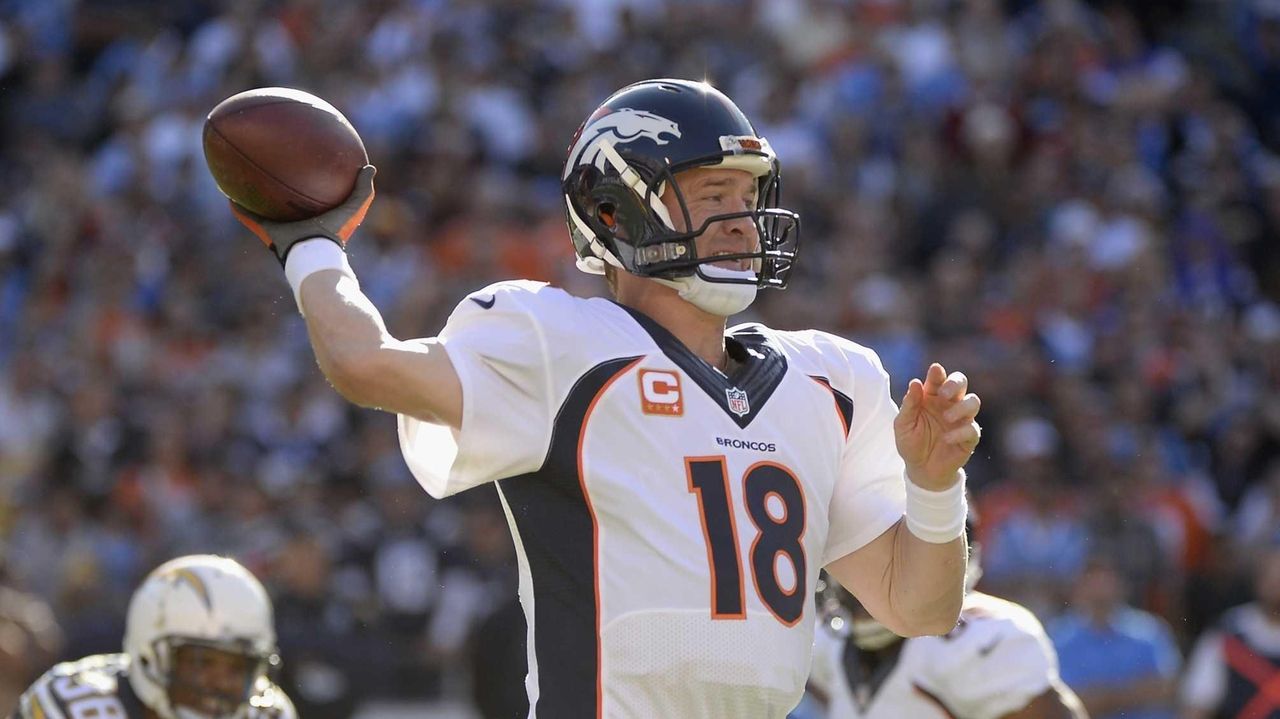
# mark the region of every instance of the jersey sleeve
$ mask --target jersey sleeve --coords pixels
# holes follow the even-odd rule
[[[966,626],[956,631],[956,638],[939,640],[954,643],[955,647],[933,679],[939,696],[962,716],[978,719],[997,719],[1025,707],[1034,699],[1060,682],[1056,652],[1038,620],[1028,611],[1018,608],[1016,614],[1000,617],[979,617],[967,622]]]
[[[438,338],[449,358],[462,386],[463,410],[460,431],[399,414],[398,431],[402,454],[415,477],[433,497],[441,498],[492,481],[533,471],[541,465],[549,443],[554,409],[551,385],[551,340],[548,336],[548,313],[545,285],[529,282],[503,282],[469,295],[456,307]]]
[[[823,567],[858,549],[877,537],[902,518],[905,507],[905,466],[896,448],[892,425],[898,409],[889,392],[889,377],[875,353],[851,342],[824,333],[819,335],[824,356],[831,356],[835,361],[830,371],[832,389],[852,399],[852,412],[838,478],[829,508],[829,533],[822,561]]]

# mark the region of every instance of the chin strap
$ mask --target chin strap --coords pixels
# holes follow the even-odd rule
[[[703,311],[716,316],[728,317],[743,311],[751,305],[757,293],[756,272],[749,270],[733,270],[706,264],[697,267],[692,275],[675,280],[655,279],[655,281],[678,290],[680,297]],[[738,280],[733,282],[712,282],[708,278]]]

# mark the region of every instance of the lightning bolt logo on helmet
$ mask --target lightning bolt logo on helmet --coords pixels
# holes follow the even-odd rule
[[[158,575],[161,579],[166,580],[175,585],[186,583],[196,594],[207,610],[212,610],[212,602],[208,588],[203,580],[196,572],[184,567],[175,567],[164,571]]]

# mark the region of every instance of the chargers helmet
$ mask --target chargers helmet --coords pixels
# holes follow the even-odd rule
[[[777,157],[766,139],[759,136],[742,111],[725,95],[707,83],[672,79],[655,79],[632,84],[612,94],[582,123],[571,143],[561,179],[569,226],[580,270],[602,275],[606,264],[671,285],[704,310],[727,315],[745,308],[760,287],[785,288],[799,246],[799,215],[779,207],[780,169]],[[745,212],[716,214],[693,228],[686,203],[672,177],[678,172],[698,167],[742,169],[758,179],[757,206]],[[699,258],[694,241],[715,223],[750,216],[760,238],[754,252]],[[669,186],[675,191],[684,223],[676,223],[660,198]],[[751,271],[728,270],[708,263],[733,259],[751,260]]]
[[[241,703],[226,716],[244,717],[249,701],[272,668],[279,664],[271,603],[264,587],[246,568],[230,558],[207,555],[191,555],[174,559],[153,570],[132,595],[127,614],[124,649],[130,658],[129,680],[137,696],[162,719],[206,719],[201,712],[172,704],[169,696],[175,682],[173,659],[176,648],[186,645],[200,645],[249,657],[252,661]]]

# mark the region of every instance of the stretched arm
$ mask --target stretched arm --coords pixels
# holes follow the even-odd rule
[[[460,429],[462,413],[462,388],[454,368],[442,346],[435,342],[403,342],[390,335],[380,314],[351,277],[338,270],[321,270],[310,275],[302,282],[300,297],[312,346],[321,369],[338,392],[353,403],[414,417]],[[304,253],[311,249],[304,242],[294,252]]]
[[[321,369],[340,394],[352,402],[460,429],[462,410],[462,389],[457,373],[439,343],[402,342],[390,335],[379,312],[359,288],[345,256],[345,245],[363,220],[375,196],[375,168],[369,164],[360,170],[351,195],[339,206],[320,215],[295,222],[278,222],[255,214],[232,202],[232,214],[261,240],[281,262],[307,324],[310,340]]]

